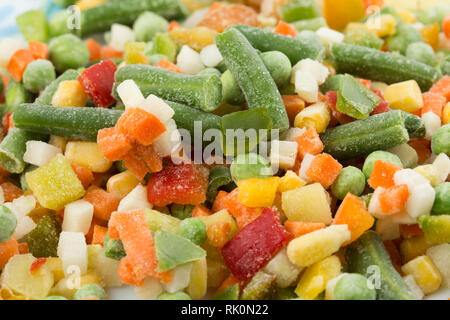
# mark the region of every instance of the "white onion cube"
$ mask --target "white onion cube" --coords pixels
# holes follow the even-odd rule
[[[61,149],[50,144],[40,141],[36,141],[32,140],[26,142],[26,152],[24,153],[23,160],[26,162],[36,166],[43,166],[49,162],[53,158],[58,154],[62,153]]]
[[[433,187],[429,184],[422,184],[415,187],[410,194],[406,204],[406,210],[412,218],[417,218],[423,215],[429,215],[434,202],[435,196],[435,191]]]
[[[301,164],[298,175],[301,179],[308,183],[312,181],[306,173],[308,170],[311,164],[311,163],[315,157],[316,156],[307,153],[304,157],[301,163]]]
[[[0,187],[0,204],[3,204],[5,200],[4,197],[4,193],[3,188]]]
[[[290,261],[284,248],[271,260],[267,264],[264,268],[264,271],[276,276],[276,282],[279,287],[284,288],[293,285],[296,281],[302,269],[298,267]]]
[[[406,143],[399,145],[389,149],[387,151],[392,153],[398,156],[400,159],[405,168],[409,168],[414,167],[417,165],[418,161],[418,155],[416,151],[416,150]]]
[[[400,225],[392,220],[392,218],[388,216],[387,218],[383,219],[378,219],[376,223],[376,231],[381,237],[383,241],[385,241],[397,239],[400,237]]]
[[[111,28],[111,40],[110,38],[109,46],[110,46],[115,49],[120,51],[124,51],[126,42],[135,42],[135,35],[133,31],[130,27],[124,25],[118,24],[113,24]]]
[[[24,48],[24,44],[23,41],[18,38],[4,38],[4,39],[0,41],[0,67],[5,68],[13,54],[20,49]]]
[[[28,216],[24,216],[17,220],[17,225],[14,233],[14,237],[16,240],[20,240],[26,235],[30,232],[36,227],[36,223],[29,217]]]
[[[136,295],[139,300],[155,300],[164,290],[164,289],[159,280],[149,276],[144,281],[142,285],[143,286],[135,286],[134,289]]]
[[[288,141],[283,141],[275,140],[271,142],[271,147],[270,160],[271,164],[280,168],[285,169],[289,169],[294,166],[297,155],[298,145],[296,142]]]
[[[163,124],[170,120],[173,116],[175,112],[165,101],[158,97],[154,95],[150,95],[137,107],[141,108],[157,117]]]
[[[119,84],[117,88],[117,92],[119,96],[126,108],[135,108],[142,104],[145,99],[140,89],[137,85],[133,80],[126,80]]]
[[[413,276],[411,275],[406,275],[408,276],[404,276],[403,279],[406,284],[415,297],[419,300],[423,299],[424,295],[423,291],[421,289],[416,282]]]
[[[324,45],[327,46],[334,43],[341,43],[344,39],[344,34],[326,27],[322,27],[316,31],[316,33],[319,37]]]
[[[309,72],[312,76],[313,75],[319,85],[322,85],[326,80],[329,74],[329,70],[324,65],[317,61],[309,58],[308,59],[304,59],[298,62],[293,68],[291,82],[295,83],[295,73],[299,71],[305,72]]]
[[[437,184],[439,184],[445,182],[450,173],[450,158],[444,153],[442,153],[437,156],[433,162],[433,167],[437,173],[440,179]]]
[[[295,74],[295,91],[301,98],[310,103],[313,103],[318,101],[319,86],[316,80],[315,76],[308,72],[298,71]]]
[[[439,271],[442,277],[442,283],[444,288],[450,289],[450,243],[444,243],[427,249],[426,254],[428,256]]]
[[[207,67],[215,67],[222,62],[223,58],[220,52],[215,44],[213,44],[203,48],[200,53],[201,60],[203,64]]]
[[[379,219],[382,219],[387,217],[385,216],[381,210],[381,209],[379,201],[379,197],[382,192],[385,191],[385,188],[379,187],[377,188],[376,188],[370,200],[368,208],[368,212],[375,217]]]
[[[21,215],[27,215],[34,209],[35,209],[37,203],[35,197],[31,195],[27,195],[29,196],[21,196],[17,198],[12,201],[12,204],[15,209],[15,210],[19,211]]]
[[[63,231],[60,235],[57,252],[58,256],[62,261],[63,269],[65,276],[69,276],[71,273],[71,269],[75,267],[79,269],[79,274],[83,274],[86,273],[88,264],[88,258],[87,247],[85,237],[82,232],[73,232]]]
[[[179,53],[177,57],[177,66],[182,73],[190,74],[194,75],[204,69],[205,67],[200,57],[200,54],[186,45],[184,45]]]
[[[163,283],[163,286],[166,292],[172,293],[183,290],[185,288],[189,285],[191,274],[191,272],[193,264],[191,263],[187,263],[179,266],[172,270],[173,280],[167,284]]]
[[[433,112],[428,112],[422,115],[422,119],[424,122],[426,130],[426,134],[425,138],[427,139],[431,139],[431,138],[434,134],[441,126],[441,120],[439,116],[438,116]]]
[[[307,129],[305,128],[303,128],[291,127],[282,134],[282,139],[288,141],[294,141],[304,133],[305,133]]]
[[[408,186],[408,189],[410,193],[411,193],[414,188],[422,184],[428,184],[429,182],[426,178],[417,172],[411,169],[404,169],[397,171],[394,175],[394,181],[396,185],[399,185],[404,184]]]
[[[139,184],[126,196],[121,200],[118,207],[118,211],[140,210],[145,209],[151,209],[152,205],[148,201],[147,196],[147,192],[145,187]]]
[[[64,212],[64,217],[62,225],[62,230],[65,231],[76,232],[80,232],[86,235],[89,231],[93,217],[94,208],[92,204],[84,200],[78,200],[71,203],[66,206]]]
[[[153,142],[153,146],[155,150],[160,157],[165,157],[173,154],[180,150],[181,146],[181,135],[177,129],[176,122],[172,119],[166,123],[166,131],[162,134]]]

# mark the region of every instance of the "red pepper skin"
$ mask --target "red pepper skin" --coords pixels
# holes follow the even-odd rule
[[[14,127],[14,122],[13,124],[12,117],[13,113],[9,113],[5,115],[2,122],[3,122],[3,125],[4,129],[6,135],[10,129]]]
[[[355,119],[337,110],[336,106],[337,102],[337,92],[335,91],[329,91],[325,95],[327,103],[330,108],[332,112],[332,114],[340,124],[345,124],[354,121]]]
[[[111,105],[116,101],[111,95],[114,82],[114,76],[117,69],[115,63],[111,60],[105,60],[86,69],[83,72],[79,77],[78,80],[86,93],[97,107],[107,107]]]
[[[384,97],[381,91],[377,90],[373,90],[373,92],[377,94],[380,98],[381,99],[379,105],[375,107],[371,114],[369,115],[373,115],[382,113],[390,111],[389,104],[384,98]]]
[[[172,203],[181,204],[199,205],[206,201],[206,192],[208,185],[209,170],[200,165],[196,165],[191,163],[178,165],[171,163],[161,171],[153,174],[148,180],[147,195],[148,201],[155,206],[165,206]]]
[[[221,252],[225,262],[233,275],[240,280],[244,281],[248,280],[276,255],[291,237],[281,224],[278,213],[270,208],[264,208],[260,216],[240,230],[233,238],[226,243]]]
[[[29,270],[31,274],[35,273],[40,267],[46,263],[47,259],[48,258],[38,258],[33,261],[34,262],[30,265],[30,269]]]

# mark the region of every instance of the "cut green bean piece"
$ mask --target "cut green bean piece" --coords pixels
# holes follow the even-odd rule
[[[9,240],[13,234],[16,228],[17,224],[17,219],[14,213],[7,207],[1,204],[0,205],[0,244]]]
[[[322,27],[326,27],[326,20],[322,17],[319,17],[315,18],[296,21],[291,23],[299,32],[302,31],[307,30],[316,31]]]
[[[147,54],[153,55],[158,54],[165,55],[170,62],[174,62],[177,52],[177,46],[173,39],[169,35],[168,33],[157,33],[154,37]]]
[[[19,105],[23,103],[32,102],[32,94],[28,91],[27,91],[22,83],[14,81],[15,80],[11,79],[8,84],[5,95],[5,105],[6,103],[5,113],[9,113],[14,112]]]
[[[344,74],[337,74],[337,75],[330,77],[326,80],[324,84],[320,86],[320,91],[324,94],[325,94],[330,91],[336,91],[336,92],[340,89],[342,81],[345,76]]]
[[[210,172],[208,186],[206,195],[208,203],[212,204],[214,201],[219,191],[219,188],[226,186],[233,182],[230,171],[231,170],[224,166],[215,166]]]
[[[246,154],[241,154],[236,157],[232,163],[230,167],[230,171],[233,179],[235,181],[243,180],[251,178],[265,178],[273,176],[273,172],[268,160],[260,155],[254,152]]]
[[[77,80],[79,76],[80,75],[78,71],[74,70],[67,70],[62,74],[55,80],[48,85],[45,89],[35,101],[35,103],[46,105],[51,105],[52,100],[54,95],[58,88],[60,83],[64,81],[75,80]]]
[[[434,154],[439,155],[440,153],[444,153],[448,156],[450,156],[450,123],[439,128],[432,137],[431,145],[431,149]]]
[[[291,22],[299,20],[309,19],[319,17],[322,15],[316,1],[312,0],[293,0],[281,5],[278,9],[279,14],[282,20],[286,22]]]
[[[408,112],[403,112],[405,119],[405,126],[408,131],[408,132],[410,139],[417,138],[421,138],[425,137],[426,131],[425,124],[423,120],[419,117]]]
[[[46,17],[45,13],[41,10],[30,10],[18,16],[16,19],[17,24],[20,30],[26,41],[46,42],[48,38],[48,31]]]
[[[34,229],[27,235],[25,239],[30,251],[34,257],[57,257],[57,250],[61,228],[54,214],[50,213],[42,217],[39,221]]]
[[[192,217],[192,215],[194,207],[193,205],[189,205],[175,204],[175,203],[171,205],[170,209],[172,216],[173,216],[178,219],[183,220]]]
[[[75,292],[74,297],[73,295],[74,300],[81,300],[94,297],[99,299],[100,300],[107,300],[108,298],[107,294],[101,286],[95,283],[89,283],[91,284],[86,284],[82,286]]]
[[[113,239],[109,237],[108,232],[105,236],[104,241],[104,255],[109,258],[116,260],[120,260],[127,255],[126,254],[126,253],[121,240],[117,239]]]

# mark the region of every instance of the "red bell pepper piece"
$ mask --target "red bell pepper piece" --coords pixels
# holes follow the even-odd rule
[[[83,72],[79,77],[78,80],[86,93],[97,107],[107,107],[111,105],[116,101],[111,95],[114,82],[114,76],[117,69],[115,63],[111,60],[105,60],[86,69]]]
[[[382,113],[390,111],[389,104],[384,98],[384,97],[381,91],[377,90],[373,90],[373,92],[377,94],[380,98],[381,99],[379,105],[375,107],[371,114],[369,115],[373,115]]]
[[[5,133],[7,134],[9,130],[10,129],[14,127],[14,122],[13,124],[12,117],[13,113],[9,113],[5,115],[2,122],[3,122],[3,125]]]
[[[335,91],[329,91],[330,92],[327,92],[325,98],[326,96],[327,103],[331,110],[332,110],[332,114],[340,124],[345,124],[354,121],[355,119],[337,110],[336,106],[337,102],[337,92]]]
[[[148,201],[155,206],[165,206],[171,203],[197,205],[202,204],[206,199],[206,192],[208,185],[208,181],[209,171],[203,166],[190,163],[186,163],[178,165],[171,163],[161,171],[153,174],[148,181],[147,193]]]
[[[284,228],[281,224],[278,213],[270,208],[265,208],[262,212],[260,216],[240,230],[231,240],[226,243],[221,252],[225,262],[233,275],[240,280],[244,281],[249,279],[278,253],[291,236]]]

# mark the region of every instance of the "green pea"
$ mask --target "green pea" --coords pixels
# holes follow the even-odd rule
[[[450,123],[439,128],[432,137],[431,148],[433,153],[437,155],[441,154],[439,153],[444,153],[448,156],[450,156]]]
[[[223,100],[233,105],[241,105],[245,102],[245,98],[243,93],[237,82],[231,72],[228,70],[221,75],[221,79],[223,91]]]
[[[247,154],[240,154],[235,158],[230,167],[232,177],[234,181],[244,180],[250,178],[264,178],[272,176],[273,174],[270,164],[267,160],[258,154],[254,153],[249,153]]]
[[[91,297],[95,297],[100,299],[101,300],[107,300],[108,298],[107,294],[106,293],[102,287],[97,284],[93,283],[89,284],[86,284],[82,286],[78,289],[74,295],[74,300],[79,300]]]
[[[177,218],[181,220],[183,220],[191,217],[193,212],[194,206],[190,205],[172,204],[170,208],[171,212],[172,215]]]
[[[206,234],[206,227],[204,223],[198,218],[185,218],[180,224],[178,232],[179,235],[190,240],[194,243],[198,245],[203,244],[207,237]]]
[[[13,234],[17,225],[17,220],[15,215],[10,209],[5,206],[0,204],[0,243],[2,243],[9,240]]]
[[[45,300],[68,300],[67,298],[60,296],[49,296],[44,299]]]
[[[161,294],[157,297],[157,300],[192,300],[190,296],[183,292],[179,292],[171,293],[166,292]]]
[[[68,22],[72,14],[69,10],[62,10],[51,17],[48,22],[48,28],[50,37],[55,37],[66,34],[71,33],[72,33],[73,30],[68,29]]]
[[[365,177],[362,171],[354,166],[349,166],[342,169],[337,178],[331,187],[332,194],[338,199],[343,200],[344,198],[349,192],[357,196],[361,195],[363,193],[365,186]]]
[[[169,61],[169,59],[166,55],[160,54],[151,54],[147,56],[146,56],[149,63],[149,64],[154,65],[161,61],[163,59],[165,59]]]
[[[79,38],[74,35],[70,34],[66,34],[55,38],[50,41],[49,47],[50,57],[54,64],[58,72],[63,72],[68,69],[77,69],[85,66],[89,61],[90,55],[87,47],[85,43]]]
[[[389,152],[383,151],[375,151],[370,154],[367,157],[364,163],[363,168],[362,170],[367,180],[368,179],[369,179],[373,169],[375,161],[377,160],[381,160],[395,164],[403,168],[403,165],[399,157]]]
[[[381,49],[384,43],[384,41],[375,35],[364,28],[357,28],[359,29],[352,30],[347,33],[344,38],[344,42],[346,43],[363,46],[379,50]]]
[[[133,29],[136,36],[137,41],[147,42],[152,40],[156,33],[161,32],[167,32],[169,25],[168,21],[162,17],[152,12],[143,12],[138,18],[133,25]]]
[[[127,255],[126,254],[126,253],[122,242],[118,239],[111,239],[108,234],[105,235],[104,242],[104,252],[105,256],[112,259],[119,260]]]
[[[392,52],[397,51],[404,55],[406,54],[406,51],[409,45],[416,42],[422,42],[422,38],[420,32],[412,26],[408,25],[400,25],[397,30],[396,34],[388,38],[387,42],[387,46],[388,50]]]
[[[437,23],[441,26],[443,20],[450,11],[450,4],[444,3],[446,1],[444,1],[428,8],[422,11],[419,16],[419,21],[425,25],[427,25]]]
[[[333,292],[334,296],[336,300],[376,300],[376,290],[373,288],[369,288],[367,278],[362,275],[354,273],[355,274],[346,274],[341,277],[337,282]]]
[[[47,87],[50,83],[56,79],[56,74],[55,69],[52,63],[47,60],[40,59],[32,62],[28,65],[23,75],[23,83],[25,88],[31,92],[36,93],[40,92]]]
[[[211,67],[201,70],[198,74],[199,75],[207,75],[212,74],[216,75],[220,78],[222,74],[218,69]]]
[[[435,59],[435,54],[433,48],[428,44],[420,42],[416,42],[409,45],[406,51],[406,56],[411,59],[430,65],[434,65],[436,60]]]
[[[261,54],[261,58],[272,77],[278,87],[282,87],[284,85],[289,82],[291,76],[292,68],[291,62],[287,56],[281,52],[277,51],[269,51]]]
[[[444,182],[434,187],[436,193],[435,198],[433,205],[432,210],[431,209],[433,215],[450,215],[450,182]]]

